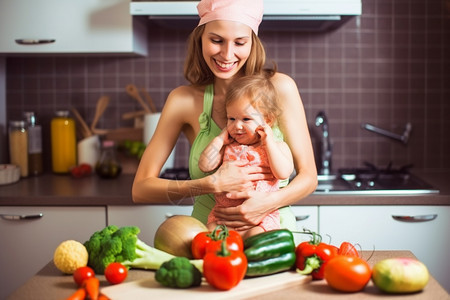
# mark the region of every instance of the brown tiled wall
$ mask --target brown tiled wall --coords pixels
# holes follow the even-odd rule
[[[450,141],[449,137],[450,121],[450,0],[363,0],[363,16],[352,19],[338,30],[320,33],[284,32],[261,32],[260,36],[266,46],[269,60],[274,60],[278,65],[279,70],[292,76],[296,80],[303,99],[315,149],[319,149],[320,131],[315,125],[314,120],[318,111],[324,110],[328,116],[333,147],[334,168],[362,165],[366,161],[379,166],[384,166],[391,162],[397,166],[412,164],[417,168],[438,169],[450,168]],[[49,147],[48,124],[55,110],[76,107],[89,122],[93,119],[97,99],[102,95],[109,95],[112,100],[100,122],[100,127],[109,128],[132,126],[132,122],[120,121],[122,113],[139,109],[139,105],[125,93],[125,87],[129,82],[147,88],[161,110],[169,90],[185,82],[182,73],[186,39],[189,31],[155,28],[149,31],[149,55],[145,57],[124,58],[120,57],[15,57],[7,59],[7,115],[9,120],[18,118],[24,110],[35,110],[44,126],[45,150]],[[411,122],[413,129],[407,146],[392,140],[361,129],[361,125],[365,121],[402,135],[407,122]],[[176,165],[187,166],[188,145],[183,137],[179,143]]]

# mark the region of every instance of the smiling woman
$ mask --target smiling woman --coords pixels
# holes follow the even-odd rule
[[[317,175],[311,143],[302,102],[295,82],[287,75],[275,72],[270,80],[279,98],[280,113],[278,120],[279,128],[284,140],[291,150],[297,176],[285,187],[275,192],[270,192],[248,190],[257,180],[273,178],[269,168],[255,166],[243,167],[233,162],[223,163],[215,172],[205,173],[201,171],[198,164],[201,153],[210,142],[221,133],[227,123],[227,117],[225,109],[225,93],[235,80],[246,75],[259,75],[264,73],[265,61],[265,51],[257,35],[263,12],[263,0],[202,0],[198,6],[200,21],[190,36],[184,74],[190,85],[177,87],[169,95],[162,111],[160,120],[155,132],[144,153],[137,171],[132,189],[133,201],[139,203],[168,203],[182,198],[194,196],[195,200],[192,216],[205,223],[215,203],[213,193],[226,193],[227,198],[243,202],[235,207],[218,208],[215,212],[215,216],[220,223],[240,231],[245,231],[258,225],[268,215],[276,211],[280,211],[281,227],[296,229],[294,216],[289,206],[313,192],[317,184]],[[157,177],[181,133],[184,133],[191,145],[189,164],[191,180],[181,181],[172,181]]]

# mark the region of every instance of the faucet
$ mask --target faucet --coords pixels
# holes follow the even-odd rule
[[[331,171],[332,150],[332,146],[330,141],[328,121],[324,111],[320,111],[316,116],[315,123],[317,127],[322,126],[322,135],[321,160],[321,164],[319,172],[319,175],[329,175]]]

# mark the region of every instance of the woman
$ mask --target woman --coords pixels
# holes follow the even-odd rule
[[[263,0],[202,0],[197,7],[200,15],[199,25],[192,33],[189,40],[188,56],[185,65],[185,76],[192,84],[178,87],[170,93],[164,106],[158,126],[144,153],[137,171],[132,190],[133,201],[137,203],[169,203],[190,196],[196,196],[192,215],[206,224],[208,214],[214,206],[214,197],[211,193],[228,192],[229,199],[244,199],[243,204],[237,207],[221,208],[216,210],[217,222],[238,230],[247,230],[259,224],[263,218],[274,210],[279,209],[282,227],[296,229],[295,220],[289,206],[313,192],[317,184],[317,173],[303,105],[295,82],[285,74],[277,73],[270,79],[278,92],[282,112],[279,119],[280,129],[293,154],[296,176],[287,186],[275,192],[248,191],[253,181],[273,178],[269,170],[258,167],[240,167],[239,162],[225,163],[213,174],[203,174],[198,167],[198,159],[205,146],[226,127],[227,120],[225,108],[225,92],[234,79],[241,76],[262,73],[265,62],[265,54],[264,49],[257,35],[263,12]],[[158,178],[161,169],[182,132],[192,144],[189,165],[192,180],[184,181],[175,181]]]

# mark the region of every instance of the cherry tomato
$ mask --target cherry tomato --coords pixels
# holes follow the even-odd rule
[[[77,268],[73,274],[74,281],[75,281],[78,286],[81,286],[84,280],[89,279],[87,278],[95,277],[95,273],[93,269],[87,266]]]
[[[360,257],[360,256],[357,250],[354,245],[348,242],[342,242],[342,243],[339,248],[338,253],[338,254],[342,255],[351,256]]]
[[[356,292],[362,290],[370,280],[372,273],[371,269],[367,262],[360,257],[339,255],[329,260],[324,270],[324,278],[331,287],[339,291],[348,292]]]
[[[109,264],[106,268],[104,273],[105,277],[109,283],[114,284],[118,284],[122,282],[126,279],[128,271],[127,268],[120,263],[116,262]]]

